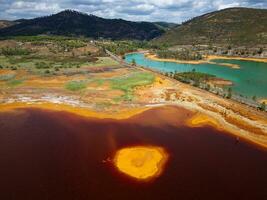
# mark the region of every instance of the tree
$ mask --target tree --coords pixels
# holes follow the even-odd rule
[[[193,86],[198,87],[200,86],[200,84],[199,80],[195,80],[193,83]]]
[[[266,109],[266,103],[264,102],[262,102],[260,106],[260,110],[265,111]]]
[[[255,95],[252,97],[253,102],[254,101],[256,101],[256,99],[257,99]]]
[[[228,90],[227,98],[229,98],[229,100],[232,96],[232,88],[229,87]]]
[[[136,66],[136,63],[135,59],[132,59],[132,66]]]
[[[262,47],[258,50],[258,54],[262,54],[263,52],[263,48]]]
[[[209,91],[210,89],[210,85],[208,83],[205,87],[205,90]]]

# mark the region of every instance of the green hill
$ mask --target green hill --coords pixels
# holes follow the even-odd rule
[[[238,45],[263,44],[267,44],[267,9],[238,8],[230,8],[218,11],[217,11],[200,16],[192,19],[184,23],[180,26],[174,28],[168,31],[159,38],[154,41],[171,45],[203,44],[234,44]]]
[[[50,35],[78,36],[82,36],[96,38],[125,39],[148,40],[152,39],[161,35],[164,31],[154,24],[147,22],[133,22],[120,19],[106,19],[98,17],[93,15],[89,15],[75,11],[67,10],[56,14],[49,16],[26,20],[22,20],[17,24],[6,28],[0,29],[0,37],[11,36],[30,36],[43,34]]]

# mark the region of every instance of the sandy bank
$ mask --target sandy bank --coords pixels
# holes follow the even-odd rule
[[[262,99],[258,101],[261,103],[265,103],[267,106],[267,99]]]
[[[208,83],[213,85],[224,86],[229,86],[233,85],[233,82],[228,80],[226,80],[219,78],[214,78],[210,80],[209,79]]]
[[[245,58],[241,57],[225,56],[210,55],[206,56],[203,60],[193,61],[187,61],[172,59],[166,59],[158,58],[155,54],[147,53],[145,55],[146,58],[157,61],[166,62],[171,62],[185,64],[202,64],[206,63],[219,65],[222,66],[230,67],[234,69],[239,69],[240,67],[239,65],[228,63],[218,63],[211,61],[214,60],[218,59],[231,60],[240,60],[247,61],[262,62],[267,63],[267,58],[261,58],[263,59],[257,58]]]
[[[224,56],[212,55],[208,55],[207,59],[209,60],[218,59],[233,60],[240,60],[247,61],[262,62],[267,63],[267,58],[246,58],[242,57],[228,56]]]
[[[210,60],[215,59],[219,59],[219,58],[214,58],[209,56],[202,60],[193,61],[195,60],[188,61],[172,59],[166,59],[158,58],[155,54],[151,54],[147,53],[146,55],[145,53],[145,57],[152,60],[163,62],[170,62],[184,64],[193,64],[195,65],[200,64],[204,64],[206,63],[211,64],[215,64],[217,65],[229,67],[235,69],[239,69],[240,67],[239,65],[228,63],[219,63],[213,62]]]

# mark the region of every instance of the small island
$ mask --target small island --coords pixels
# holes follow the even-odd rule
[[[154,147],[138,146],[136,147],[131,147],[122,149],[117,152],[114,159],[114,162],[119,171],[129,176],[139,180],[144,181],[150,180],[159,176],[163,170],[163,169],[168,158],[168,155],[163,148],[158,147]]]

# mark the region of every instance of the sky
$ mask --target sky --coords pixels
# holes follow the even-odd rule
[[[267,0],[0,0],[0,19],[14,20],[16,19],[27,18],[25,19],[48,15],[56,13],[66,9],[70,9],[91,14],[106,18],[120,18],[133,21],[162,21],[180,23],[194,17],[208,12],[231,7],[242,7],[263,8],[267,8]]]

